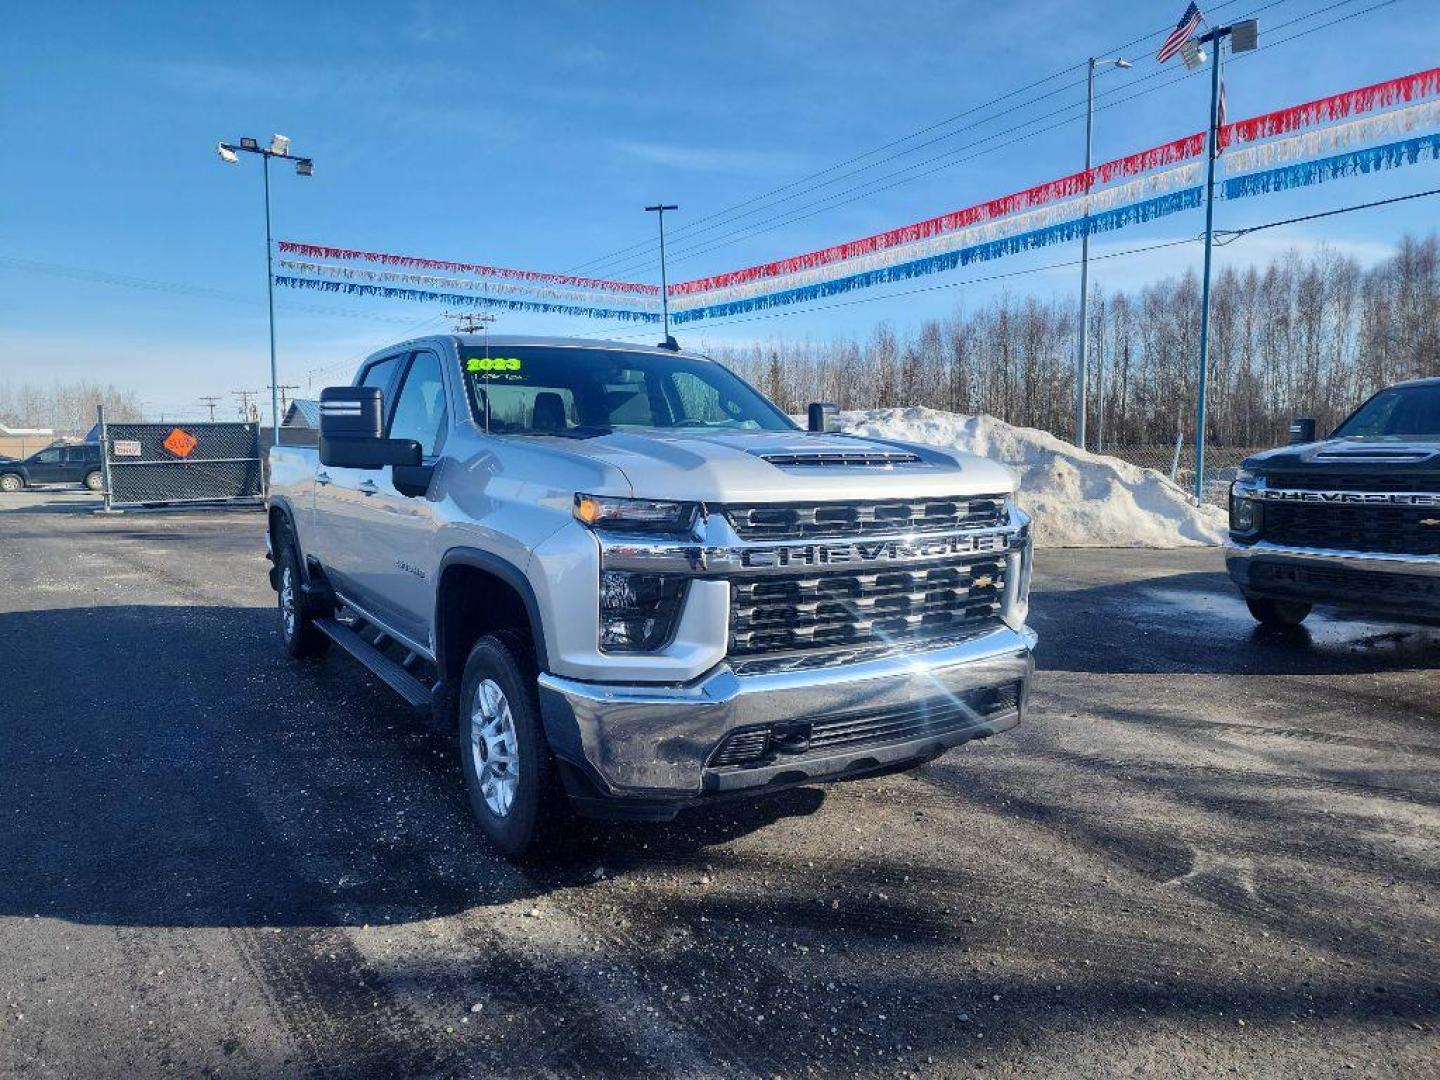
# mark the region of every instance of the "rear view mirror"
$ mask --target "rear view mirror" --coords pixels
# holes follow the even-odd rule
[[[420,465],[422,457],[420,445],[414,440],[395,440],[383,438],[384,416],[382,391],[375,387],[333,387],[322,390],[320,402],[319,460],[325,466],[373,469],[396,465],[405,466]]]
[[[1316,421],[1312,418],[1294,418],[1291,422],[1289,428],[1289,445],[1296,445],[1314,442],[1316,437]]]

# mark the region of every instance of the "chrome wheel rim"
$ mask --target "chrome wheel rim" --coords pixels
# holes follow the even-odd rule
[[[283,631],[287,640],[292,639],[295,633],[296,616],[293,578],[291,568],[287,565],[282,569],[279,599]]]
[[[506,817],[512,808],[518,786],[518,749],[513,718],[507,698],[496,682],[490,679],[482,679],[475,690],[470,717],[470,746],[472,763],[482,797],[490,811],[497,817]]]

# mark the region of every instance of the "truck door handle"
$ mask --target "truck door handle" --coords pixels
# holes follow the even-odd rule
[[[377,486],[373,480],[367,479],[359,484],[358,488],[364,495],[369,496],[376,494],[378,490]]]
[[[326,472],[321,472],[316,475],[316,485],[323,486],[329,485],[332,481],[330,475]]]

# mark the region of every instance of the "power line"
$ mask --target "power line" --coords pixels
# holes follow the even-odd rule
[[[675,262],[688,260],[740,241],[848,204],[1064,127],[1077,117],[1064,115],[1085,106],[1082,100],[1022,122],[1022,128],[1056,117],[1065,118],[1041,128],[1018,135],[1011,130],[986,136],[960,147],[925,159],[806,204],[782,212],[772,217],[704,242],[702,246],[680,249],[671,260]],[[1394,3],[1399,0],[1382,0],[1369,7],[1349,13],[1327,23],[1304,30],[1261,47],[1272,49],[1310,34]],[[1195,73],[1185,72],[1151,87],[1133,92],[1098,107],[1096,111],[1103,111],[1150,94],[1190,78]],[[1337,0],[1333,3],[1278,24],[1276,31],[1319,16],[1356,0]],[[1169,74],[1168,69],[1160,69],[1097,95],[1102,98],[1119,94],[1140,84]],[[643,268],[643,261],[615,268],[611,273],[624,274]],[[964,157],[957,156],[1007,135],[1004,141]],[[1273,0],[1253,11],[1261,11],[1287,0]]]
[[[760,194],[723,208],[680,226],[673,231],[675,236],[691,232],[701,225],[805,184],[819,178],[952,124],[971,115],[1053,81],[1075,70],[1073,65],[1055,71],[1015,89],[965,109],[960,112]],[[615,256],[641,249],[654,248],[654,242],[648,239],[575,266],[574,271],[612,261]],[[1168,32],[1172,28],[1168,25],[1158,30],[1144,34],[1130,41],[1103,51],[1110,53],[1121,53],[1140,43]],[[918,149],[913,147],[866,167],[868,168]],[[1216,12],[1241,0],[1226,0],[1212,8]],[[1273,0],[1264,7],[1271,7],[1289,0]],[[1059,91],[1050,91],[1035,100],[1040,100]]]
[[[209,413],[209,419],[213,424],[215,417],[215,409],[217,405],[222,399],[220,396],[202,396],[199,400],[202,406],[208,407]]]
[[[1225,239],[1216,239],[1215,243],[1220,246],[1225,246],[1249,234],[1276,227],[1326,218],[1360,210],[1374,208],[1440,194],[1440,188],[1428,190],[1310,214],[1266,223],[1241,229],[1225,230],[1215,230],[1216,236]]]

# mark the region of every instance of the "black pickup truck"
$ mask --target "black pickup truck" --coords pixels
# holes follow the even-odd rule
[[[1291,426],[1291,445],[1247,458],[1231,489],[1227,567],[1256,619],[1266,625],[1295,626],[1304,620],[1315,604],[1343,606],[1404,617],[1440,618],[1440,377],[1403,382],[1375,394],[1346,419],[1327,440],[1314,440],[1314,421],[1297,419]]]

